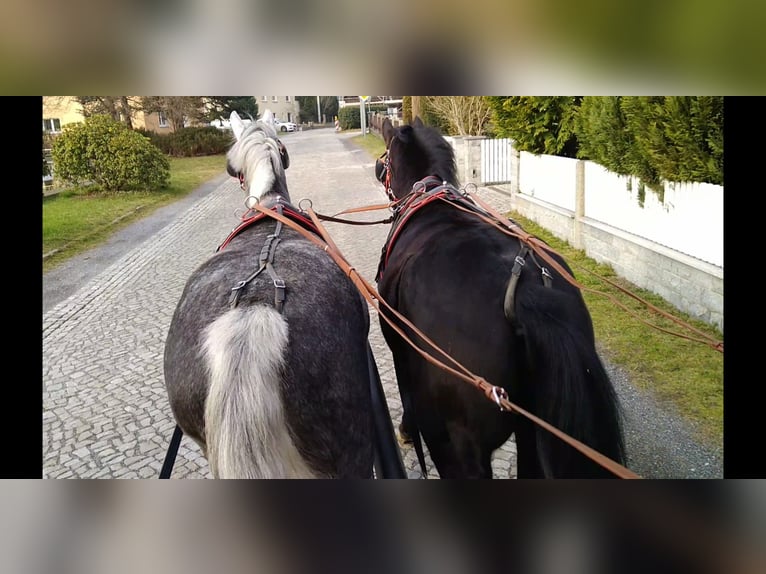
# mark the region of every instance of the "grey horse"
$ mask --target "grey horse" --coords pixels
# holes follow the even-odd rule
[[[180,429],[199,443],[215,478],[372,478],[374,457],[368,348],[369,316],[366,303],[351,282],[330,256],[290,227],[261,214],[261,218],[226,239],[217,252],[193,272],[185,286],[168,331],[164,357],[165,381],[172,412]],[[302,212],[291,205],[284,171],[290,159],[274,128],[273,114],[268,111],[247,126],[234,111],[230,121],[237,140],[227,153],[227,172],[240,179],[248,209],[257,204],[287,214]]]

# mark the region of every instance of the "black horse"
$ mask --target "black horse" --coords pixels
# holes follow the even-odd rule
[[[503,233],[476,215],[488,213],[459,191],[453,149],[440,133],[416,118],[412,124],[395,128],[387,119],[382,127],[387,152],[376,163],[376,175],[395,204],[394,221],[380,263],[378,278],[379,295],[452,357],[490,383],[506,389],[509,400],[618,463],[625,463],[620,411],[615,392],[596,350],[592,322],[580,291],[530,248],[529,242]],[[518,457],[518,477],[614,477],[613,473],[527,418],[502,411],[477,389],[423,359],[382,319],[382,330],[393,355],[404,412],[399,431],[404,440],[418,439],[419,431],[442,478],[492,478],[491,454],[515,432]],[[562,258],[554,254],[554,259],[571,274]]]

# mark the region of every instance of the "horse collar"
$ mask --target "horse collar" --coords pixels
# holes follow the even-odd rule
[[[465,201],[464,197],[451,185],[435,176],[428,176],[414,184],[411,192],[397,201],[393,208],[394,214],[394,220],[390,229],[388,237],[383,247],[375,280],[380,281],[392,249],[395,242],[406,222],[420,209],[431,202],[441,199],[449,201]]]
[[[309,217],[300,210],[285,202],[280,198],[272,209],[274,211],[283,210],[283,215],[294,221],[303,227],[321,237],[321,234]],[[222,243],[217,247],[216,252],[221,250],[227,246],[233,238],[245,229],[267,217],[265,213],[248,210],[242,217],[241,223],[236,226]]]

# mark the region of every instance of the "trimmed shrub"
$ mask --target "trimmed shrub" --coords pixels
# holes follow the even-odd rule
[[[175,132],[166,134],[159,134],[146,130],[135,130],[150,139],[152,143],[166,154],[173,157],[190,157],[221,154],[226,152],[233,143],[233,136],[231,131],[223,130],[210,126],[190,127],[180,129]]]
[[[345,106],[347,107],[340,108],[338,112],[338,117],[342,130],[355,129],[361,129],[360,109],[356,106]]]
[[[67,125],[53,143],[52,154],[57,178],[75,184],[94,182],[107,191],[151,190],[167,186],[171,174],[168,158],[145,137],[106,115],[94,115],[79,123]]]

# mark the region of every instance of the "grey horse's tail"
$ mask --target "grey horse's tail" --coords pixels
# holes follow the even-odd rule
[[[268,306],[233,308],[213,322],[206,330],[203,346],[210,377],[210,381],[205,408],[205,427],[206,453],[212,473],[217,478],[312,478],[316,476],[299,452],[291,437],[282,403],[281,382],[284,359],[288,341],[288,325],[282,315]]]

